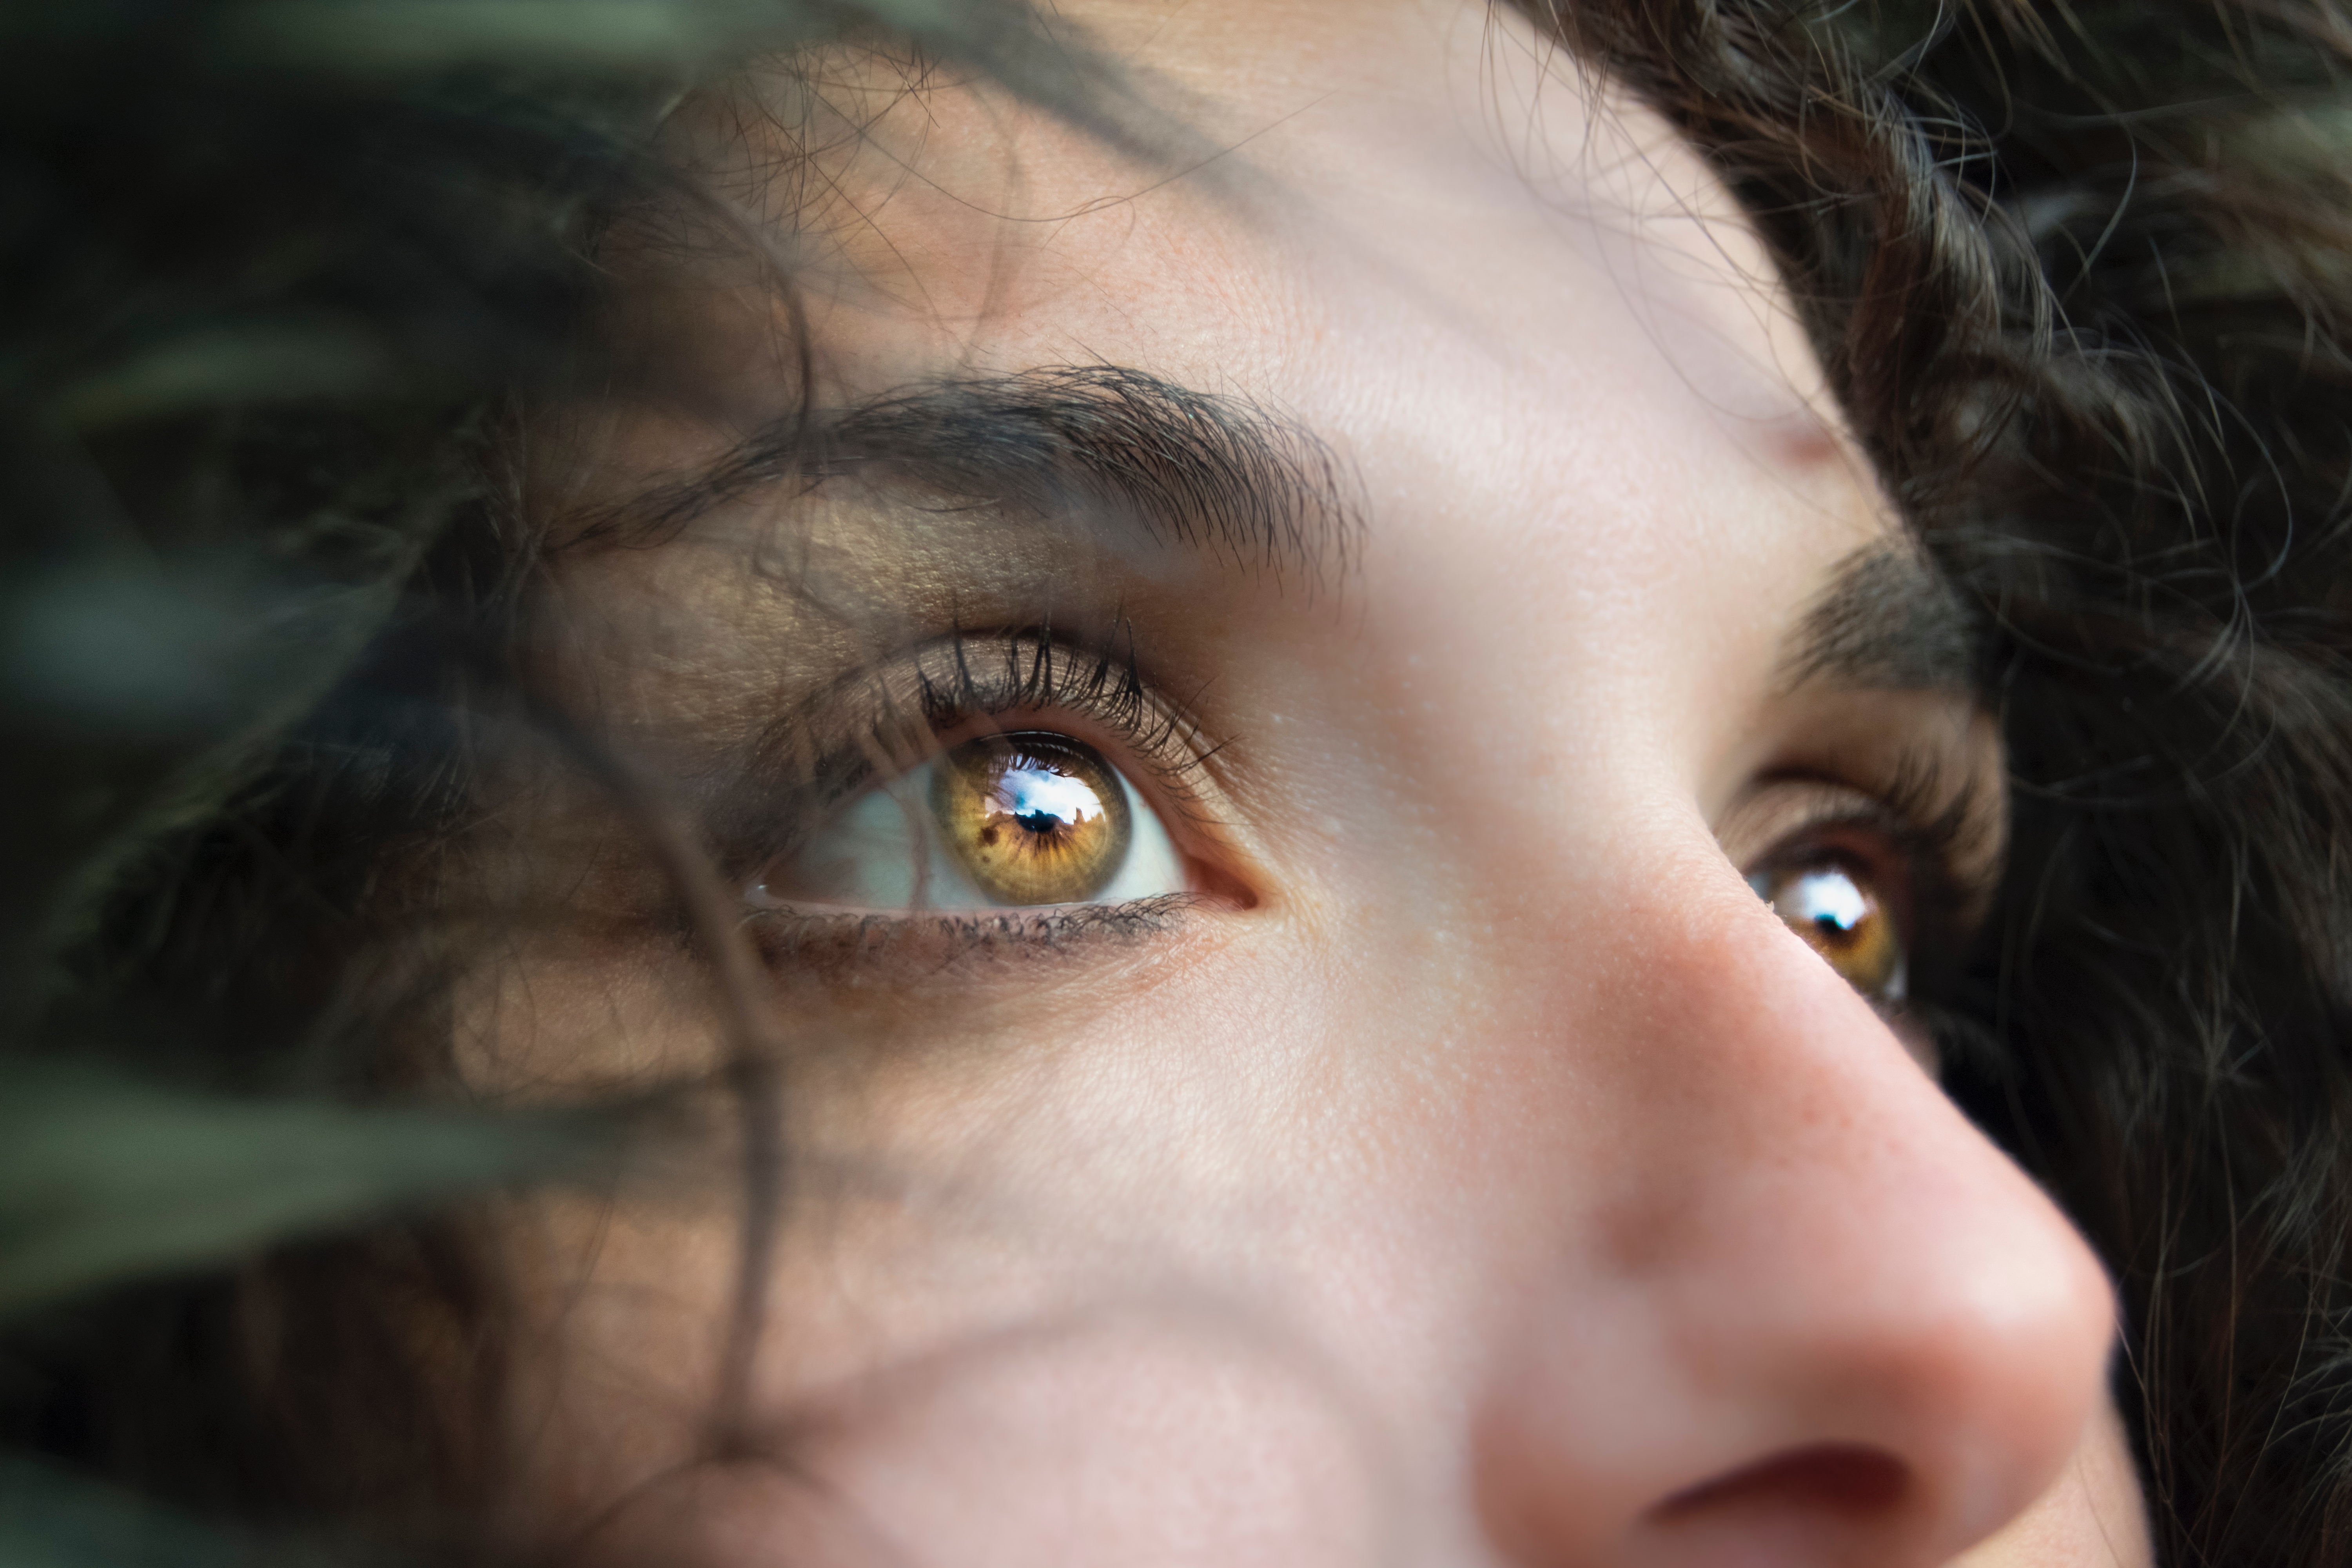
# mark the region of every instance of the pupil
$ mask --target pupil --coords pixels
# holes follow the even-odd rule
[[[1817,872],[1801,879],[1795,901],[1808,921],[1825,935],[1850,936],[1868,919],[1871,911],[1868,901],[1850,878],[1841,872]]]
[[[1016,825],[1032,833],[1042,836],[1053,834],[1065,825],[1062,818],[1047,811],[1038,810],[1014,816]]]

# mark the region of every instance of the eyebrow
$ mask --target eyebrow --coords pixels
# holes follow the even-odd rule
[[[1870,544],[1848,556],[1802,619],[1781,660],[1782,686],[1790,691],[1820,682],[1867,690],[1973,689],[1981,666],[1977,626],[1961,596],[1915,542],[1906,539]]]
[[[1201,392],[1129,367],[1096,365],[1044,367],[1006,375],[932,380],[849,405],[796,414],[757,429],[711,464],[646,489],[601,515],[586,533],[663,537],[711,509],[784,483],[815,484],[836,475],[871,474],[935,492],[955,505],[1015,505],[1052,518],[1123,525],[1152,541],[1190,546],[1221,565],[1322,579],[1327,570],[1347,571],[1361,525],[1345,468],[1328,447],[1296,420],[1245,399]]]
[[[934,379],[846,405],[793,415],[760,427],[705,467],[647,488],[601,514],[578,536],[662,538],[714,508],[786,483],[815,484],[835,475],[875,473],[975,506],[1013,504],[1049,517],[1121,521],[1151,541],[1190,546],[1222,566],[1299,573],[1318,583],[1328,566],[1344,574],[1364,527],[1342,465],[1322,439],[1294,419],[1246,399],[1202,392],[1133,368],[1101,364],[1042,367],[1001,376]],[[1868,544],[1847,557],[1801,621],[1780,660],[1781,685],[1790,691],[1822,682],[1862,689],[1969,689],[1979,664],[1976,625],[1959,596],[1913,541]]]

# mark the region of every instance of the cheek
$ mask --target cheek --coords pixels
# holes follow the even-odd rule
[[[598,1531],[604,1562],[701,1563],[835,1563],[1318,1564],[1368,1562],[1397,1529],[1381,1512],[1402,1494],[1383,1455],[1460,1349],[1466,1261],[1457,1257],[1461,1169],[1434,1152],[1465,1147],[1428,1053],[1432,996],[1400,1016],[1303,943],[1278,970],[1205,957],[1117,1007],[1076,1019],[1040,1006],[1027,1038],[973,1041],[886,1068],[799,1078],[784,1244],[772,1284],[750,1417],[761,1462],[720,1472],[677,1467],[705,1450],[740,1241],[725,1137],[707,1150],[711,1194],[552,1215],[539,1238],[548,1411],[536,1419],[540,1509],[552,1520],[593,1515],[620,1494],[637,1498]]]
[[[1217,1311],[1160,1309],[1135,1316],[1108,1311],[968,1339],[950,1352],[901,1367],[805,1415],[787,1462],[698,1470],[648,1489],[598,1531],[585,1558],[593,1566],[656,1561],[688,1568],[750,1568],[781,1560],[828,1568],[951,1561],[964,1568],[1117,1563],[1142,1568],[1307,1568],[1374,1561],[1376,1542],[1398,1539],[1382,1511],[1379,1459],[1343,1397],[1313,1376],[1314,1357],[1271,1342],[1256,1324]]]
[[[2111,1403],[2104,1404],[2071,1462],[2047,1492],[2010,1525],[1952,1564],[1950,1568],[2070,1568],[2092,1563],[2103,1568],[2149,1568],[2156,1561],[2147,1517],[2125,1429]]]

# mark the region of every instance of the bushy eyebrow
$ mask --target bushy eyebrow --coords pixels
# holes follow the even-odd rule
[[[704,468],[641,491],[609,519],[638,535],[668,533],[708,510],[777,486],[858,474],[909,487],[953,505],[1009,506],[1087,525],[1102,523],[1199,551],[1222,566],[1302,575],[1315,583],[1348,567],[1361,524],[1343,467],[1321,440],[1293,419],[1241,398],[1203,393],[1129,367],[1050,366],[1005,375],[931,380],[852,405],[796,415],[759,429]]]
[[[1974,689],[1979,671],[1977,629],[1965,604],[1927,557],[1909,540],[1892,540],[1859,549],[1842,563],[1826,591],[1811,606],[1782,656],[1780,684],[1789,690],[1823,682],[1853,689],[1895,690]]]
[[[862,474],[924,489],[951,504],[1013,507],[1082,524],[1106,524],[1198,551],[1222,566],[1300,574],[1316,583],[1349,565],[1363,526],[1344,468],[1328,447],[1297,420],[1244,399],[1195,390],[1137,369],[1108,365],[1041,367],[1006,375],[932,379],[857,403],[786,416],[759,428],[701,469],[653,485],[596,520],[583,534],[666,535],[713,508],[777,487]],[[1781,685],[1790,690],[1820,682],[1872,689],[1972,689],[1978,674],[1977,631],[1963,602],[1913,542],[1894,539],[1858,550],[1843,563],[1781,654]]]

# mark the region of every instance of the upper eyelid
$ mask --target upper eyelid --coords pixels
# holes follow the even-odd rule
[[[1186,706],[1172,701],[1145,677],[1129,632],[1126,650],[1057,640],[1044,629],[977,637],[964,633],[909,651],[922,684],[922,720],[933,749],[960,727],[1001,715],[1028,711],[1071,713],[1101,727],[1123,752],[1133,756],[1179,805],[1191,805],[1198,795],[1190,779],[1219,748],[1203,744],[1203,726]]]
[[[1806,775],[1783,775],[1760,781],[1716,824],[1717,837],[1729,860],[1745,871],[1806,833],[1848,825],[1899,826],[1904,820],[1894,807],[1871,792],[1831,780]]]
[[[1971,777],[1954,780],[1950,769],[1933,759],[1911,758],[1874,788],[1811,773],[1781,773],[1764,777],[1717,824],[1717,835],[1727,856],[1744,867],[1801,836],[1843,826],[1873,827],[1904,839],[1912,848],[1927,847],[1949,863],[1944,868],[1970,893],[1998,877],[2003,839],[1999,802],[1988,799],[1981,780]]]
[[[1983,780],[1974,777],[1955,781],[1928,759],[1915,758],[1875,790],[1806,773],[1766,777],[1717,825],[1718,840],[1744,873],[1810,836],[1854,827],[1885,835],[1913,883],[1914,940],[1938,934],[1948,943],[1964,940],[1983,920],[2002,871],[2001,839],[1996,828],[1987,847],[1985,819],[1997,814],[1998,804],[1986,800]]]
[[[801,840],[871,788],[903,775],[937,755],[960,727],[976,718],[1032,710],[1071,714],[1105,732],[1121,755],[1141,763],[1147,776],[1131,780],[1177,816],[1196,826],[1209,821],[1201,774],[1218,747],[1207,744],[1198,719],[1150,686],[1129,646],[1116,654],[1037,629],[993,634],[961,632],[919,643],[872,661],[775,721],[754,741],[711,814],[729,871],[748,873]]]
[[[1979,705],[1968,703],[1968,732],[1948,727],[1953,715],[1932,710],[1925,714],[1873,701],[1856,706],[1839,704],[1810,715],[1802,726],[1811,741],[1785,751],[1781,763],[1759,772],[1717,822],[1717,835],[1730,848],[1731,826],[1768,791],[1780,793],[1785,811],[1790,791],[1801,792],[1816,811],[1832,810],[1832,801],[1850,802],[1862,812],[1884,811],[1898,823],[1936,837],[1965,839],[1951,846],[1972,871],[1995,869],[2005,847],[2008,812],[2001,767],[2004,751]]]

